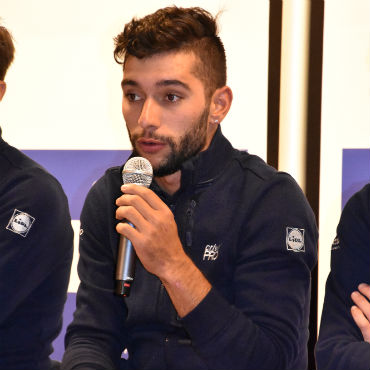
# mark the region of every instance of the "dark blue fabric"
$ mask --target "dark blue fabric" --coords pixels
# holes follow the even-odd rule
[[[52,352],[52,341],[60,331],[62,323],[62,315],[69,279],[73,250],[73,236],[67,200],[59,182],[36,163],[15,148],[10,146],[0,137],[0,337],[0,369],[13,369],[46,370],[52,366],[49,356]],[[23,234],[17,233],[17,223],[13,219],[13,213],[24,212],[34,219],[30,228],[20,226],[20,230],[27,230]]]
[[[331,258],[331,271],[327,279],[324,303],[318,341],[316,347],[316,358],[318,370],[370,370],[370,343],[364,342],[362,334],[351,316],[350,307],[354,304],[350,297],[351,293],[356,290],[360,283],[370,284],[370,183],[351,197],[344,208],[337,229],[337,235],[332,247]]]
[[[80,258],[78,269],[81,282],[77,295],[77,307],[74,320],[67,330],[65,355],[62,364],[63,369],[224,369],[306,369],[310,288],[310,272],[316,262],[317,230],[313,214],[302,192],[291,177],[268,166],[259,158],[234,149],[218,130],[209,149],[183,164],[180,190],[172,197],[162,192],[154,182],[151,187],[173,211],[182,243],[186,252],[214,287],[200,304],[180,321],[165,289],[157,277],[148,273],[138,260],[136,264],[135,280],[129,297],[125,299],[114,296],[114,275],[117,252],[118,236],[115,230],[115,200],[120,194],[121,168],[110,168],[89,192],[81,216]],[[297,252],[287,249],[287,227],[304,229],[305,251]],[[120,360],[124,348],[128,349],[128,360]],[[217,250],[217,257],[208,252]]]

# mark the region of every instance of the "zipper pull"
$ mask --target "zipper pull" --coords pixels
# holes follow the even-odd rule
[[[187,216],[187,222],[188,230],[185,235],[186,237],[186,247],[191,247],[192,245],[192,232],[194,224],[193,216],[195,207],[196,207],[196,202],[193,198],[190,203],[190,205],[186,212]]]

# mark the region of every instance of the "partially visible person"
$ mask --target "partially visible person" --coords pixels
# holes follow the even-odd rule
[[[353,195],[344,208],[337,230],[337,235],[333,242],[331,256],[331,271],[327,280],[325,298],[318,341],[316,347],[317,370],[370,370],[370,364],[370,238],[370,183],[360,191]]]
[[[45,370],[59,368],[59,362],[50,360],[49,356],[53,351],[52,342],[60,332],[62,324],[62,315],[68,286],[73,250],[73,236],[67,199],[58,181],[39,165],[2,139],[0,127],[0,369]],[[11,35],[5,27],[0,26],[0,99],[1,101],[6,91],[5,75],[14,57],[14,46]]]

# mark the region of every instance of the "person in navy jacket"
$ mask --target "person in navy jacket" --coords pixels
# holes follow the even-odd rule
[[[343,210],[337,229],[337,235],[332,245],[331,258],[331,270],[327,280],[325,296],[318,341],[315,349],[317,366],[318,370],[328,369],[349,370],[366,370],[370,369],[370,243],[370,184],[368,184],[350,198]]]
[[[158,11],[140,19],[133,19],[116,38],[115,59],[123,64],[122,109],[133,148],[133,154],[147,158],[154,168],[154,179],[149,189],[132,184],[122,186],[121,167],[110,168],[94,185],[87,196],[81,216],[79,275],[81,281],[77,295],[77,308],[66,335],[66,350],[62,364],[62,369],[259,369],[306,369],[311,272],[316,262],[317,229],[313,213],[303,193],[291,176],[278,172],[256,156],[234,149],[221,132],[220,125],[231,107],[232,91],[226,84],[226,60],[224,47],[217,33],[217,25],[213,16],[202,8],[180,8],[173,6]],[[114,275],[120,234],[131,240],[138,256],[130,296],[125,298],[114,295]],[[135,228],[123,221],[128,220]]]
[[[58,368],[58,362],[50,360],[49,355],[53,352],[52,343],[62,328],[62,316],[69,279],[73,250],[73,235],[67,199],[58,181],[44,169],[20,151],[6,143],[1,136],[2,132],[0,127],[0,369],[43,370]],[[4,80],[6,72],[14,57],[14,47],[11,35],[5,27],[0,26],[0,101],[5,94],[6,84]]]

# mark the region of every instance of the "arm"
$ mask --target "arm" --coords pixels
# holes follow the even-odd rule
[[[235,268],[233,283],[228,292],[234,298],[226,301],[224,292],[214,287],[205,299],[184,319],[186,327],[191,334],[198,351],[206,361],[209,368],[258,369],[304,369],[307,365],[308,316],[310,296],[310,272],[316,261],[316,253],[317,233],[312,212],[298,187],[289,177],[278,177],[271,181],[268,186],[258,185],[261,189],[250,208],[246,210],[245,217],[240,235],[237,258],[233,261]],[[305,252],[288,251],[286,244],[286,233],[287,225],[305,229]]]
[[[73,234],[70,219],[67,200],[59,184],[54,178],[39,168],[33,166],[20,168],[13,166],[0,181],[0,303],[0,368],[49,368],[49,356],[53,351],[52,342],[61,330],[63,309],[69,280],[73,249]]]
[[[197,302],[187,306],[192,308],[183,318],[182,322],[192,341],[193,347],[209,368],[225,368],[242,369],[247,366],[252,369],[294,368],[299,362],[300,356],[304,361],[307,336],[307,326],[309,302],[310,270],[315,263],[317,234],[312,212],[297,185],[284,177],[281,181],[277,180],[265,191],[257,189],[258,193],[251,209],[246,209],[243,215],[245,219],[243,228],[239,231],[238,256],[235,262],[234,280],[227,293],[230,299],[225,299],[225,292],[221,293],[216,285],[212,284],[211,289],[199,294]],[[162,258],[153,266],[153,234],[149,237],[142,236],[143,243],[139,249],[135,237],[141,238],[140,233],[145,234],[149,224],[140,229],[140,217],[156,222],[159,217],[152,217],[146,213],[147,201],[140,195],[151,191],[146,189],[136,191],[136,187],[131,186],[124,191],[131,192],[130,196],[124,195],[117,203],[127,210],[118,211],[117,218],[127,218],[138,228],[129,235],[129,226],[118,226],[117,230],[123,233],[132,240],[138,255],[147,269],[161,276],[165,276],[169,261],[167,255],[172,253],[169,249],[180,250],[177,241],[169,243],[161,242]],[[288,252],[286,245],[286,231],[287,225],[299,227],[306,229],[305,239],[306,253]],[[170,287],[185,299],[192,294],[191,289],[185,290],[190,286],[181,282]],[[169,221],[165,221],[159,235],[162,236]],[[151,212],[158,211],[153,203]],[[174,259],[183,251],[174,253]],[[205,286],[200,279],[201,290]],[[197,285],[197,280],[193,279],[192,284]],[[247,188],[245,192],[255,190]],[[177,310],[179,305],[174,303]]]
[[[8,319],[55,269],[58,264],[69,263],[69,269],[71,264],[73,245],[73,232],[71,226],[67,200],[59,184],[48,174],[36,167],[31,170],[25,170],[14,176],[8,184],[2,184],[2,198],[0,204],[0,216],[1,220],[0,237],[0,299],[1,303],[0,318],[0,327],[6,327]],[[28,213],[24,220],[28,227],[20,225],[12,216],[18,214],[18,211]],[[58,282],[63,287],[65,295],[69,277],[67,270],[64,283]],[[25,233],[21,234],[14,232],[18,230]],[[62,310],[63,302],[60,308]],[[31,306],[28,311],[32,310]]]
[[[337,230],[337,241],[331,253],[331,270],[326,285],[325,297],[318,340],[315,351],[318,370],[331,369],[345,370],[350,369],[369,370],[370,344],[364,341],[364,336],[355,321],[353,315],[357,316],[358,312],[356,308],[352,309],[353,303],[351,299],[351,293],[355,291],[360,283],[364,282],[369,283],[369,274],[370,258],[369,254],[370,242],[369,197],[363,190],[350,199],[343,211]],[[355,302],[363,300],[355,294]]]
[[[135,229],[127,223],[119,223],[116,230],[132,241],[137,255],[147,270],[161,279],[180,317],[184,316],[194,309],[210,290],[211,286],[205,277],[183,250],[177,231],[177,227],[172,213],[156,194],[147,188],[134,185],[123,185],[122,190],[125,194],[116,200],[117,208],[116,216],[119,220],[126,219],[135,225]]]
[[[68,327],[65,339],[66,350],[62,362],[62,369],[70,370],[79,369],[118,369],[120,359],[124,346],[121,337],[121,330],[126,309],[122,298],[114,295],[114,274],[118,237],[115,231],[114,213],[115,207],[111,197],[112,184],[103,176],[92,188],[87,196],[81,215],[81,226],[79,247],[80,255],[78,266],[78,271],[81,282],[77,293],[76,308],[73,321]]]
[[[355,323],[351,314],[351,307],[353,303],[343,295],[343,288],[333,279],[333,275],[329,274],[326,287],[324,303],[321,320],[319,335],[315,350],[316,361],[318,370],[330,369],[345,370],[351,369],[362,370],[369,370],[370,344],[364,341],[360,330]]]

